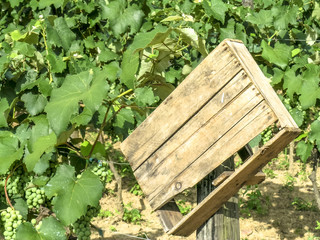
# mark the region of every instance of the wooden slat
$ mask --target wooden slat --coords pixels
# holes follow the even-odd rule
[[[257,135],[257,132],[260,132],[277,120],[274,114],[264,101],[256,107],[224,135],[203,154],[186,168],[181,174],[175,177],[172,181],[168,182],[166,176],[161,180],[167,183],[165,187],[156,189],[148,198],[151,206],[155,209],[160,207],[177,194],[188,188],[193,186],[214,169],[220,165],[223,161],[231,156]],[[168,173],[169,175],[170,168],[168,168]],[[207,141],[205,137],[203,141]],[[232,145],[228,144],[232,141]],[[172,165],[172,167],[176,167],[176,165]]]
[[[255,185],[260,183],[265,180],[266,176],[263,172],[259,172],[256,174],[251,178],[247,180],[244,184],[245,185]],[[225,171],[215,179],[214,180],[212,183],[213,185],[217,187],[218,186],[221,184],[235,172],[233,171]]]
[[[209,120],[214,118],[217,114],[221,114],[221,110],[227,106],[234,99],[251,85],[251,82],[241,71],[234,79],[227,84],[223,90],[218,93],[191,119],[180,129],[140,166],[134,173],[135,176],[146,195],[150,193],[148,189],[158,188],[155,171],[161,166],[172,160],[168,160],[168,157],[171,153],[171,158],[174,157],[174,153],[181,145],[185,144],[192,135],[196,135],[200,128],[205,126]],[[149,181],[145,182],[148,177],[152,177],[153,182]],[[172,168],[171,173],[173,174],[178,170]],[[253,89],[251,96],[255,98],[255,93]],[[200,152],[200,149],[198,148],[193,150]],[[145,189],[144,184],[148,184]],[[245,98],[249,98],[248,94]],[[214,137],[210,140],[214,141]]]
[[[242,42],[231,40],[225,40],[225,43],[228,45],[235,55],[235,56],[239,61],[243,68],[245,70],[266,100],[271,108],[275,113],[280,123],[282,128],[286,127],[290,127],[299,128],[295,122],[271,86],[266,78],[253,58],[250,53]]]
[[[217,188],[203,201],[178,223],[174,228],[170,230],[169,234],[183,236],[187,236],[189,235],[198,228],[221,207],[221,205],[225,202],[239,190],[247,180],[249,178],[253,176],[273,158],[277,156],[280,151],[301,132],[296,128],[284,128],[272,139],[238,169],[236,171],[232,176],[225,181]]]
[[[155,167],[156,168],[150,169],[148,164],[144,175],[141,177],[137,177],[139,184],[146,195],[152,195],[152,192],[159,190],[169,183],[178,175],[186,169],[191,164],[213,144],[219,140],[227,131],[235,125],[247,114],[259,104],[263,99],[254,86],[251,86],[234,99],[216,114],[212,116],[209,109],[202,109],[203,113],[212,117],[197,131],[177,148],[176,150],[170,153],[167,157],[157,164],[157,158],[153,159]],[[204,177],[200,172],[195,172],[193,178],[199,181]]]
[[[173,199],[172,201],[170,201],[161,208],[160,209],[156,211],[163,227],[165,232],[167,232],[175,226],[183,217],[177,205]]]
[[[187,121],[215,94],[237,74],[240,70],[239,64],[231,54],[225,44],[220,44],[217,48],[204,59],[195,70],[191,72],[188,76],[164,101],[121,145],[121,150],[128,159],[134,171],[157,149]]]

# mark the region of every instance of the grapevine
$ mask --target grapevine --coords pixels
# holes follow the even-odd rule
[[[23,221],[23,219],[19,212],[9,207],[7,209],[1,212],[1,219],[3,223],[4,230],[3,234],[6,240],[14,240],[16,237],[16,230]]]
[[[309,157],[314,146],[319,148],[320,137],[319,38],[319,4],[315,1],[255,1],[252,6],[243,5],[241,1],[192,1],[188,0],[168,1],[124,1],[120,0],[98,1],[50,1],[4,0],[0,6],[0,201],[4,206],[1,213],[17,215],[18,207],[26,222],[34,224],[22,224],[13,229],[4,233],[8,239],[18,231],[39,234],[52,234],[45,226],[54,222],[57,236],[66,240],[68,227],[83,239],[89,238],[91,216],[87,217],[86,212],[74,209],[89,209],[98,205],[106,184],[114,178],[107,162],[115,162],[116,169],[121,177],[132,173],[130,166],[123,157],[113,153],[113,145],[125,139],[184,79],[224,38],[235,38],[243,41],[281,98],[296,122],[304,132],[297,149],[297,154],[305,159]],[[278,131],[272,126],[262,133],[264,144]],[[32,220],[42,209],[48,213],[42,219]],[[131,192],[142,196],[140,189],[136,186]],[[79,198],[84,191],[89,198]],[[71,209],[61,202],[68,202],[72,205]],[[83,151],[84,143],[89,143],[87,150]],[[9,212],[8,205],[15,209]]]

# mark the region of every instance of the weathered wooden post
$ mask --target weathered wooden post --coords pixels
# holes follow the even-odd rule
[[[240,239],[239,212],[238,200],[237,195],[229,199],[223,206],[198,229],[196,234],[197,240],[206,240],[229,239],[236,240]],[[201,203],[216,187],[212,184],[215,179],[225,171],[234,170],[234,157],[230,158],[212,172],[201,181],[197,185],[197,204]]]
[[[187,236],[198,229],[232,197],[244,184],[259,181],[265,177],[258,172],[301,132],[294,121],[241,41],[233,40],[224,40],[215,50],[211,52],[163,102],[121,145],[121,150],[127,158],[134,172],[135,177],[146,195],[152,208],[157,211],[165,231],[169,234]],[[174,200],[175,196],[188,188],[193,187],[224,162],[245,147],[248,142],[276,121],[280,131],[235,171],[225,171],[214,180],[215,189],[207,196],[186,216],[182,216]]]

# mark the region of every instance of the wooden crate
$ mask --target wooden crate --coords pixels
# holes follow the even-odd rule
[[[254,60],[242,42],[235,40],[225,40],[201,62],[201,63],[121,145],[121,149],[131,165],[137,180],[153,209],[157,210],[166,232],[177,235],[185,236],[189,235],[198,228],[209,218],[232,196],[269,161],[275,156],[290,142],[299,134],[300,130],[281,102]],[[186,189],[192,187],[200,181],[228,158],[244,147],[251,140],[274,122],[278,123],[279,131],[269,142],[262,147],[213,191],[209,196],[187,215],[183,218],[172,198]]]

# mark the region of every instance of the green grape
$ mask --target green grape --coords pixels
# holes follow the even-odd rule
[[[31,188],[27,188],[25,192],[25,197],[27,201],[28,208],[34,208],[39,209],[40,205],[45,203],[46,199],[44,190],[36,187],[29,187]]]
[[[90,238],[91,232],[90,227],[90,223],[92,219],[92,218],[97,216],[101,208],[99,205],[97,208],[93,207],[89,207],[88,206],[86,215],[83,216],[72,225],[73,230],[75,234],[78,238],[78,240],[89,240]]]
[[[112,173],[110,169],[109,168],[107,163],[100,160],[97,160],[93,159],[90,167],[91,171],[96,175],[99,176],[101,182],[103,183],[107,183],[112,181]]]
[[[16,230],[22,222],[22,215],[20,215],[19,211],[13,209],[9,207],[8,208],[1,212],[1,220],[5,229],[5,230],[3,233],[5,240],[11,240],[15,239],[16,235]]]
[[[24,195],[24,188],[26,183],[27,175],[23,170],[23,168],[22,167],[18,167],[13,173],[12,172],[10,176],[7,181],[7,185],[6,187],[9,198],[14,197],[20,197]],[[8,173],[6,174],[10,174],[11,173]]]

